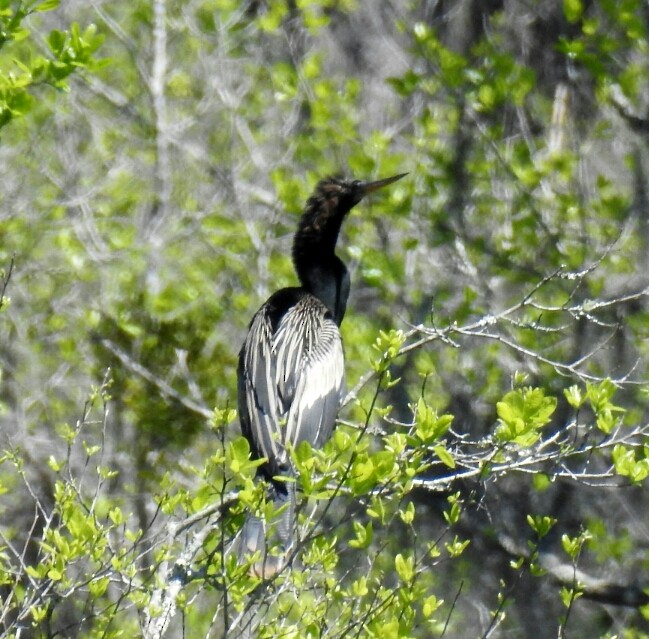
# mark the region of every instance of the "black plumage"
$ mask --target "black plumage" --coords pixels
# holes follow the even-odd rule
[[[405,174],[373,182],[328,178],[319,182],[308,201],[294,237],[292,258],[301,286],[282,289],[273,294],[254,316],[239,356],[238,377],[238,402],[242,432],[249,442],[254,457],[267,459],[258,472],[269,484],[268,498],[273,501],[276,510],[282,509],[273,522],[279,547],[277,553],[267,553],[272,540],[266,539],[266,522],[249,514],[242,533],[242,555],[260,552],[261,558],[251,569],[255,574],[268,578],[283,567],[294,542],[295,486],[291,461],[287,449],[307,440],[314,447],[321,447],[330,437],[344,392],[345,382],[343,348],[339,328],[345,313],[350,286],[349,274],[344,264],[334,253],[341,225],[346,215],[365,195],[400,178]],[[288,481],[277,480],[284,476]]]

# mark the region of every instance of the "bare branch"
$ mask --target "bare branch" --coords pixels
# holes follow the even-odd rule
[[[156,204],[147,223],[155,226],[150,231],[159,229],[168,215],[172,189],[170,157],[169,156],[169,137],[165,88],[167,68],[167,50],[166,0],[153,0],[154,15],[153,40],[153,63],[150,86],[153,102],[155,122],[156,162],[155,169],[156,195]]]
[[[543,331],[544,327],[536,325],[530,326],[520,324],[516,318],[517,314],[525,309],[531,308],[548,313],[565,313],[574,320],[584,317],[592,323],[613,330],[617,328],[617,324],[604,324],[593,315],[597,312],[611,309],[630,302],[645,298],[649,295],[649,289],[645,288],[637,291],[629,291],[618,297],[606,300],[586,301],[579,304],[567,304],[559,306],[550,306],[536,300],[536,296],[545,286],[556,280],[576,280],[580,282],[601,263],[603,256],[589,267],[576,273],[558,269],[540,280],[515,304],[497,313],[485,315],[478,320],[462,325],[452,324],[442,329],[432,326],[419,325],[412,327],[405,333],[406,339],[397,356],[400,357],[417,350],[436,341],[441,341],[455,348],[459,346],[454,337],[458,336],[486,339],[496,341],[527,358],[553,367],[558,373],[589,381],[601,381],[600,377],[579,369],[587,362],[612,339],[613,333],[607,336],[576,361],[569,363],[541,355],[539,352],[524,346],[511,337],[494,330],[488,331],[487,327],[497,327],[505,323],[521,328],[532,328],[537,331]],[[342,404],[343,407],[356,399],[362,388],[377,376],[377,371],[371,370],[361,377],[355,386],[349,391]],[[618,384],[630,384],[628,373],[615,380]],[[547,332],[556,332],[555,327],[551,327]]]
[[[121,363],[134,373],[155,386],[160,392],[164,396],[177,401],[189,410],[207,419],[212,418],[212,412],[205,405],[199,404],[195,401],[177,392],[173,387],[163,380],[156,376],[134,359],[122,349],[110,340],[103,338],[98,341],[109,351],[119,359]]]
[[[176,599],[182,588],[193,576],[190,566],[195,557],[201,550],[206,537],[213,531],[230,505],[236,501],[238,494],[234,492],[225,495],[221,502],[212,505],[178,523],[169,523],[166,528],[166,535],[161,543],[169,547],[185,532],[200,521],[205,520],[203,526],[188,538],[182,551],[174,561],[167,560],[160,565],[156,573],[156,579],[161,585],[151,594],[151,601],[145,612],[142,631],[144,639],[161,639],[176,613]]]
[[[607,579],[595,577],[579,568],[570,562],[564,561],[555,553],[539,549],[538,559],[539,565],[551,575],[559,584],[568,588],[577,588],[584,598],[611,605],[637,608],[649,604],[649,595],[644,591],[647,589],[631,583],[626,584],[616,583]],[[523,557],[528,560],[532,557],[529,545],[518,543],[508,535],[498,535],[498,544],[510,555],[517,558]]]

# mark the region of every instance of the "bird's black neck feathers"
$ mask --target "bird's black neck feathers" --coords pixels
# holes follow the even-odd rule
[[[314,192],[307,202],[306,207],[298,226],[293,245],[293,263],[303,288],[325,304],[338,324],[342,321],[345,312],[349,289],[349,276],[345,265],[335,254],[335,248],[342,223],[347,213],[363,198],[358,189],[359,182],[335,178],[328,178],[318,183]]]

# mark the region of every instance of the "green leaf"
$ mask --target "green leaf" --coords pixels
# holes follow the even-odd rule
[[[373,536],[373,526],[370,520],[365,527],[360,523],[354,520],[353,524],[355,536],[355,539],[349,541],[349,546],[358,549],[362,549],[366,548],[371,544]]]
[[[533,486],[536,491],[542,492],[548,489],[552,485],[552,481],[548,475],[543,473],[535,473],[532,478],[532,482]]]
[[[48,465],[53,472],[58,472],[64,467],[64,463],[57,460],[56,459],[53,455],[50,455],[49,459],[48,460]]]
[[[408,97],[417,89],[421,80],[421,76],[412,69],[408,69],[403,76],[399,77],[389,78],[387,81],[393,88],[397,94],[403,97]]]
[[[354,597],[357,598],[363,597],[369,593],[369,590],[367,586],[367,581],[366,577],[362,576],[353,582],[351,591]]]
[[[381,522],[382,524],[385,523],[388,513],[385,507],[384,499],[376,495],[372,497],[371,504],[366,511],[369,516],[374,518]]]
[[[422,613],[425,618],[431,617],[435,612],[443,604],[443,600],[438,599],[434,594],[424,599],[422,606]]]
[[[578,553],[580,546],[577,538],[570,538],[567,534],[563,534],[561,538],[562,546],[565,552],[574,560]]]
[[[427,405],[422,396],[418,401],[416,409],[415,430],[415,434],[420,441],[425,444],[429,444],[443,436],[449,428],[453,420],[453,415],[446,415],[438,416],[437,411],[431,407]]]
[[[47,576],[53,581],[59,581],[61,580],[63,575],[62,575],[61,571],[53,567],[48,571]]]
[[[563,586],[561,589],[560,594],[563,604],[566,608],[570,608],[575,600],[581,596],[584,593],[581,591]]]
[[[121,509],[118,507],[113,507],[109,512],[109,517],[112,522],[116,525],[120,525],[123,521],[123,515]]]
[[[230,425],[236,418],[238,412],[234,409],[228,407],[226,408],[214,408],[213,413],[210,419],[210,424],[213,429],[221,428]]]
[[[278,0],[272,3],[269,3],[265,12],[261,14],[257,21],[260,29],[269,32],[276,32],[279,28],[283,20],[288,13],[288,8],[284,0]]]
[[[408,557],[406,558],[400,553],[395,556],[395,569],[400,579],[405,583],[410,583],[414,577],[415,572],[414,567],[414,557]]]
[[[575,409],[579,409],[585,400],[586,399],[581,390],[578,386],[574,385],[567,388],[569,389],[564,389],[564,395],[570,406]]]
[[[95,598],[101,597],[107,590],[110,581],[108,577],[100,577],[102,578],[93,579],[88,585],[89,590],[91,595]]]
[[[405,524],[410,525],[414,521],[415,517],[415,507],[413,502],[409,502],[405,510],[403,509],[399,509],[399,515],[401,519]]]
[[[34,12],[44,12],[53,10],[59,7],[60,3],[60,0],[44,0],[30,9]]]
[[[447,500],[450,505],[449,509],[444,511],[443,513],[445,520],[450,524],[448,525],[453,525],[458,522],[462,511],[460,501],[461,495],[458,491],[454,494],[449,496]]]
[[[494,87],[488,84],[483,84],[479,89],[478,94],[478,98],[481,106],[481,110],[488,111],[492,110],[496,104],[498,99]]]
[[[233,473],[242,477],[248,477],[254,474],[256,468],[265,462],[265,459],[250,460],[250,445],[248,441],[245,437],[240,436],[228,444],[226,455],[226,460],[230,469]]]
[[[42,579],[46,575],[47,571],[47,566],[41,563],[36,566],[27,566],[25,570],[29,576],[35,579]]]
[[[583,0],[563,0],[563,11],[566,18],[570,23],[574,23],[578,21],[581,17],[584,11],[584,7]]]
[[[607,435],[611,433],[615,426],[619,423],[619,419],[613,415],[612,410],[606,409],[599,412],[596,418],[596,424],[597,428]]]
[[[41,622],[45,620],[48,614],[48,606],[44,605],[42,606],[32,605],[29,609],[30,614],[32,618],[32,622],[36,625],[40,624]]]
[[[456,467],[455,459],[454,458],[447,448],[440,444],[433,447],[433,449],[438,458],[448,467],[452,469]]]
[[[53,53],[58,56],[62,50],[65,45],[67,38],[67,34],[64,32],[58,30],[54,30],[50,32],[48,39],[48,43]]]
[[[378,477],[374,463],[365,453],[357,456],[352,466],[349,479],[349,485],[355,495],[365,494],[375,487],[378,481]]]
[[[591,534],[585,530],[573,538],[566,534],[563,534],[561,538],[562,546],[564,550],[570,557],[573,562],[577,561],[582,548],[585,542],[591,538]]]
[[[29,112],[33,108],[35,100],[27,91],[17,91],[12,97],[10,104],[11,114],[17,116],[24,115]]]

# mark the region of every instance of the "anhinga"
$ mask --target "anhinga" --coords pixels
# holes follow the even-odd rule
[[[266,458],[258,473],[269,483],[269,497],[276,510],[283,508],[273,522],[282,555],[269,555],[265,521],[251,514],[247,516],[242,533],[242,556],[260,551],[261,560],[252,567],[253,574],[268,578],[283,568],[293,543],[294,531],[295,488],[292,465],[287,449],[307,440],[315,448],[322,446],[330,436],[343,395],[345,379],[343,346],[338,328],[344,317],[350,286],[349,274],[344,264],[334,252],[341,225],[347,213],[368,194],[401,178],[405,173],[374,182],[329,178],[320,181],[308,201],[294,237],[292,258],[301,286],[281,289],[272,295],[254,316],[239,356],[238,375],[238,403],[242,432],[249,441],[254,458]]]

